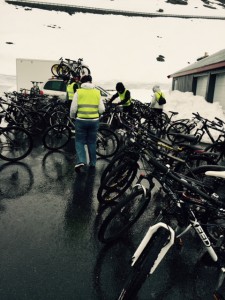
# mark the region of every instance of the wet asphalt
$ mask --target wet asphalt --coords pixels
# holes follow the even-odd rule
[[[140,242],[149,225],[150,206],[135,226],[123,240],[112,245],[106,246],[100,243],[97,238],[97,232],[102,219],[110,208],[104,209],[100,206],[96,196],[100,180],[100,176],[108,161],[103,159],[98,159],[96,171],[87,171],[83,174],[75,174],[74,169],[75,155],[73,141],[65,150],[57,152],[50,152],[43,147],[40,139],[36,139],[34,148],[28,157],[17,163],[0,162],[0,300],[43,300],[47,299],[64,300],[115,300],[129,271],[129,262],[137,246]],[[141,300],[163,299],[168,300],[213,300],[212,293],[216,285],[219,274],[218,270],[212,265],[204,263],[202,257],[203,251],[202,246],[197,237],[190,232],[183,240],[184,246],[180,249],[174,247],[168,254],[154,274],[146,281],[136,299]]]

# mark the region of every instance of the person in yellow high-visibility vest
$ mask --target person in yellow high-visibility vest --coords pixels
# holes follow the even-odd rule
[[[75,119],[75,138],[76,160],[75,171],[80,172],[83,167],[87,164],[87,160],[85,148],[85,145],[87,145],[89,158],[89,168],[95,168],[96,162],[96,145],[97,133],[99,126],[99,116],[105,111],[105,107],[101,97],[100,91],[92,84],[92,79],[91,75],[86,75],[81,78],[81,86],[76,92],[73,97],[72,104],[70,110],[70,117]]]
[[[67,103],[69,108],[70,108],[74,95],[76,91],[80,86],[80,78],[79,76],[75,76],[74,78],[73,76],[67,84]]]
[[[125,87],[123,83],[122,82],[118,82],[116,85],[116,89],[117,93],[114,94],[109,101],[110,102],[112,103],[114,100],[115,99],[119,97],[120,98],[120,102],[119,102],[115,105],[122,105],[124,113],[125,112],[129,112],[127,113],[132,114],[132,110],[133,106],[131,95],[129,90],[125,89]]]
[[[154,85],[156,86],[153,86],[152,90],[154,94],[153,93],[152,99],[150,104],[150,108],[153,109],[156,114],[161,114],[163,110],[164,105],[160,105],[158,102],[159,99],[161,95],[164,97],[165,97],[164,93],[161,90],[159,85]]]

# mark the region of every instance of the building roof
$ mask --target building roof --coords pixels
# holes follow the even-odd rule
[[[199,73],[207,71],[214,69],[219,69],[217,68],[225,67],[225,49],[223,49],[218,52],[204,58],[178,71],[177,72],[167,76],[169,77],[167,78],[178,77],[191,74]]]

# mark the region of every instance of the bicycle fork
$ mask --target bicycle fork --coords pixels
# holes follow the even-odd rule
[[[169,226],[166,224],[162,222],[160,222],[150,227],[142,241],[135,252],[132,258],[132,261],[131,266],[133,266],[140,256],[147,245],[150,241],[154,234],[161,228],[163,228],[167,230],[168,232],[168,243],[165,244],[161,249],[152,267],[149,272],[149,274],[152,274],[155,270],[170,248],[174,243],[175,239],[175,233],[173,229]]]

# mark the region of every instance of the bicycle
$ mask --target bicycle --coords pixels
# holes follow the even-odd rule
[[[191,113],[194,115],[194,119],[197,120],[195,123],[197,127],[193,135],[196,137],[195,144],[201,142],[203,138],[204,135],[207,134],[207,136],[212,144],[217,142],[219,138],[225,134],[225,131],[216,124],[216,122],[212,121],[209,120],[203,117],[198,113]],[[180,143],[184,136],[175,130],[169,130],[168,128],[167,135],[168,140],[175,144],[176,143]],[[218,132],[222,132],[220,136],[216,138],[213,135],[210,131],[210,129],[214,130]],[[181,133],[187,134],[191,133],[189,128],[187,132],[183,132]],[[200,122],[202,124],[198,126],[197,126]],[[193,126],[192,130],[195,128]]]
[[[22,159],[29,155],[33,147],[33,141],[31,136],[29,132],[23,128],[16,126],[11,126],[7,127],[0,127],[0,158],[4,160],[12,162],[21,160]],[[2,114],[0,114],[0,121],[2,117]]]
[[[40,95],[40,88],[38,84],[40,84],[44,82],[32,81],[31,82],[33,85],[30,90],[30,97],[32,97],[36,95]]]
[[[71,139],[73,134],[75,131],[75,125],[72,119],[68,115],[66,116],[63,112],[63,119],[61,119],[62,122],[52,126],[47,129],[44,133],[42,139],[43,144],[47,149],[52,150],[57,150],[61,149],[67,145]],[[100,125],[97,135],[96,147],[96,151],[97,155],[101,157],[106,158],[113,156],[117,152],[119,148],[119,140],[116,134],[111,130],[103,125]],[[70,126],[66,125],[69,124]]]
[[[161,184],[166,195],[164,199],[164,205],[160,210],[158,216],[155,220],[155,224],[150,227],[132,257],[131,268],[131,272],[118,297],[117,300],[133,299],[138,293],[146,279],[149,276],[154,272],[170,248],[184,235],[192,228],[200,238],[205,248],[215,264],[224,275],[225,272],[224,263],[222,259],[223,250],[225,249],[225,244],[224,235],[221,237],[221,229],[224,233],[225,211],[225,206],[224,202],[220,201],[215,193],[211,195],[204,192],[196,185],[189,180],[175,173],[165,166],[160,163],[154,158],[149,158],[156,171],[152,177],[157,179]],[[225,179],[225,172],[208,171],[207,175],[219,177]],[[142,197],[146,198],[146,190],[141,184],[139,195],[142,190]],[[223,223],[217,223],[217,221],[222,219]]]
[[[77,61],[69,59],[66,58],[65,61],[62,57],[58,60],[61,61],[57,64],[55,64],[51,67],[51,71],[54,76],[62,77],[66,76],[70,76],[74,77],[78,75],[81,77],[85,75],[90,75],[90,70],[88,66],[83,64],[83,59],[81,58],[80,57]]]
[[[180,134],[190,134],[191,131],[196,127],[197,127],[199,121],[195,116],[191,119],[180,119],[173,121],[172,120],[173,116],[177,115],[178,114],[177,112],[169,111],[171,114],[171,116],[169,118],[168,123],[164,126],[162,131],[164,136],[166,136],[169,141],[173,143],[176,142],[176,139],[174,135],[175,134],[179,133]],[[180,138],[179,142],[180,142],[184,141]]]

